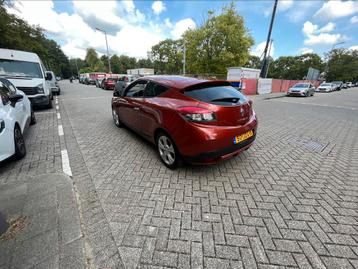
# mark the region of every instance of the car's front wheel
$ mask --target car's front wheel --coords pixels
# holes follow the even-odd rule
[[[173,141],[168,135],[163,132],[157,136],[157,138],[156,142],[159,155],[159,156],[164,165],[170,169],[174,169],[177,168],[180,162],[180,155]]]
[[[112,109],[112,114],[114,122],[117,127],[122,127],[122,122],[121,122],[119,117],[117,113],[113,107]]]
[[[14,137],[15,151],[14,158],[18,160],[19,159],[23,158],[26,154],[26,148],[24,139],[20,127],[17,125],[15,125],[14,132]]]

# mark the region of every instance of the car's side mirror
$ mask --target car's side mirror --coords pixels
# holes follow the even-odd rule
[[[48,81],[52,80],[52,74],[50,73],[46,73],[46,75],[45,80],[49,80]]]
[[[19,94],[14,94],[10,96],[9,99],[12,104],[14,104],[20,100],[24,99],[23,98],[23,95]]]

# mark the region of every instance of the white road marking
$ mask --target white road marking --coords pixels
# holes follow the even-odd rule
[[[35,113],[36,115],[47,114],[52,114],[55,112],[51,111],[46,111],[40,112],[36,111]]]
[[[62,164],[63,172],[68,175],[72,177],[72,173],[69,160],[68,153],[66,149],[62,150],[61,151]]]
[[[57,100],[56,98],[55,103],[58,104],[58,99]]]
[[[57,112],[57,119],[61,119],[61,116],[59,112]]]
[[[61,100],[81,100],[94,99],[98,99],[105,98],[109,99],[107,98],[112,98],[112,95],[108,96],[104,96],[92,97],[85,97],[69,98],[64,98]]]
[[[58,132],[59,136],[63,136],[64,134],[62,125],[58,125]]]
[[[56,110],[59,110],[59,106],[57,104],[56,106]]]

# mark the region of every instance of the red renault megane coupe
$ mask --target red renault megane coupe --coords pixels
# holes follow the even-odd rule
[[[126,87],[123,92],[115,91],[112,100],[112,113],[115,124],[119,127],[123,124],[132,129],[156,145],[161,160],[167,168],[175,169],[182,160],[196,164],[213,164],[220,160],[234,156],[250,147],[255,139],[257,127],[257,121],[255,113],[252,107],[252,101],[230,85],[227,81],[212,81],[176,76],[149,76],[138,79]]]

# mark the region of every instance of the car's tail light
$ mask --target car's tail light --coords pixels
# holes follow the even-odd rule
[[[124,77],[124,81],[127,82],[129,81],[128,77]]]
[[[216,114],[213,112],[204,108],[198,107],[180,107],[178,110],[181,115],[186,119],[190,121],[197,122],[211,122],[216,120]]]

